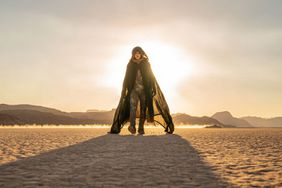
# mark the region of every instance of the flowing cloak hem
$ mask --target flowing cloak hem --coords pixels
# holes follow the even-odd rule
[[[156,93],[152,98],[153,112],[149,112],[148,107],[146,109],[146,118],[147,122],[155,122],[161,125],[165,130],[165,132],[172,134],[174,131],[174,125],[167,103],[163,94],[156,79],[155,80],[154,84],[155,82]],[[130,108],[129,95],[123,94],[120,99],[118,106],[115,112],[113,122],[111,128],[110,133],[114,133],[118,134],[126,123],[129,122],[130,112]],[[138,117],[137,114],[136,117]]]

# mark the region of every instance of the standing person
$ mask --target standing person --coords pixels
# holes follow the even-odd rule
[[[148,57],[142,48],[137,46],[132,49],[131,57],[127,66],[125,77],[123,82],[123,86],[119,103],[114,115],[113,123],[111,129],[109,133],[113,133],[118,134],[122,128],[125,123],[130,122],[128,129],[132,134],[136,134],[136,129],[135,122],[136,118],[139,118],[139,122],[138,131],[139,134],[144,134],[144,125],[145,121],[154,123],[157,122],[165,128],[165,132],[169,133],[173,133],[174,129],[174,125],[170,114],[168,105],[153,73],[150,65]]]
[[[141,55],[141,49],[137,48],[133,50],[133,55],[132,62],[133,62],[137,64],[137,70],[136,75],[135,82],[131,91],[130,96],[130,125],[127,129],[133,134],[137,133],[136,132],[135,122],[136,118],[136,111],[138,106],[138,102],[140,102],[140,113],[138,131],[139,134],[144,134],[144,124],[146,116],[146,98],[142,75],[140,69],[140,63],[144,63],[145,54]],[[153,88],[152,92],[155,92]]]

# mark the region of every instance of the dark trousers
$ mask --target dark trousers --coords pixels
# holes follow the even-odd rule
[[[131,126],[135,127],[136,121],[136,111],[138,104],[139,101],[140,103],[140,114],[139,125],[139,129],[143,129],[144,128],[144,124],[146,116],[145,92],[143,88],[133,88],[130,94],[130,126]]]

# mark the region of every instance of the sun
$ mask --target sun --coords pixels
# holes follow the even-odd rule
[[[185,52],[175,47],[166,45],[159,43],[148,43],[146,46],[145,43],[143,48],[149,57],[149,61],[151,65],[154,74],[162,90],[166,93],[172,94],[175,88],[183,79],[183,78],[187,77],[193,73],[193,62],[192,58],[188,56]]]
[[[106,77],[104,80],[105,84],[110,87],[114,87],[119,94],[122,88],[122,84],[125,74],[127,64],[131,56],[131,50],[136,46],[140,46],[145,52],[148,56],[152,69],[157,81],[167,100],[168,101],[172,101],[177,94],[176,87],[183,79],[188,77],[195,72],[195,62],[191,56],[189,56],[187,52],[180,49],[176,47],[162,43],[158,41],[141,41],[134,44],[127,44],[120,46],[113,58],[107,63],[107,70],[108,72]]]

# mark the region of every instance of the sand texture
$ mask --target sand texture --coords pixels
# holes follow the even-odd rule
[[[176,128],[175,134],[171,135],[165,134],[162,128],[145,128],[146,135],[130,135],[125,127],[120,135],[107,134],[108,128],[0,128],[0,187],[87,187],[216,187],[282,187],[282,129],[256,129],[238,129],[192,129]]]

